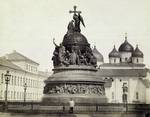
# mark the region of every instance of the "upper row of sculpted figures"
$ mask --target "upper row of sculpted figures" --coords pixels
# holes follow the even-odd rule
[[[97,60],[95,56],[93,54],[91,48],[87,46],[85,52],[83,53],[82,54],[78,46],[72,46],[71,51],[66,50],[65,45],[64,47],[62,43],[61,42],[59,46],[56,44],[54,40],[56,39],[53,39],[53,42],[55,46],[55,49],[53,53],[53,57],[52,58],[54,67],[61,66],[77,65],[91,65],[95,67],[97,66]]]

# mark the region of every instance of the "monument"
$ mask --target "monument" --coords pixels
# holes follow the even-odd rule
[[[55,49],[53,53],[53,57],[52,58],[54,67],[53,72],[53,73],[45,82],[44,92],[44,96],[42,100],[43,104],[48,104],[46,105],[55,104],[67,104],[71,97],[75,102],[76,104],[79,103],[89,103],[93,104],[104,103],[107,101],[105,94],[104,81],[102,78],[97,75],[97,70],[96,68],[97,64],[97,60],[95,56],[93,55],[91,47],[86,38],[81,32],[80,26],[81,24],[85,27],[84,21],[81,15],[81,11],[77,11],[75,5],[74,7],[74,11],[70,11],[68,12],[73,13],[73,18],[69,23],[67,28],[67,32],[64,36],[62,43],[61,42],[59,46],[55,43],[55,39],[53,39],[53,42],[55,46]]]

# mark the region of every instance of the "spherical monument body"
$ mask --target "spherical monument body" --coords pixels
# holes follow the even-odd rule
[[[62,42],[59,46],[53,41],[55,45],[55,49],[53,53],[53,57],[52,58],[54,67],[53,72],[53,73],[46,81],[45,79],[44,95],[42,100],[43,104],[50,105],[52,105],[67,104],[70,99],[72,98],[75,102],[76,104],[89,103],[93,104],[104,103],[107,101],[105,94],[104,81],[101,77],[98,76],[96,67],[97,65],[97,60],[93,53],[89,43],[88,42],[86,38],[81,32],[80,28],[80,24],[81,22],[84,27],[84,22],[80,11],[79,11],[73,10],[75,11],[70,11],[70,13],[74,13],[73,18],[73,19],[68,25],[68,30],[64,37]]]

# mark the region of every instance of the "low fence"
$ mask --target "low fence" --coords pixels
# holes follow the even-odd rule
[[[106,103],[102,104],[96,104],[98,105],[90,104],[76,104],[74,108],[74,112],[105,112],[109,113],[113,112],[139,112],[141,113],[150,112],[150,104],[124,104],[118,103],[120,104],[112,103]],[[42,103],[36,102],[25,102],[27,103],[19,102],[8,102],[8,111],[21,112],[34,112],[38,113],[44,112],[42,113],[59,112],[68,112],[69,110],[69,105],[61,104],[48,106],[40,104]],[[4,102],[0,102],[0,109],[2,112],[5,108]]]

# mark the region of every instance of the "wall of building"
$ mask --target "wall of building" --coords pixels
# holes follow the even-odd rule
[[[143,63],[143,58],[136,57],[132,57],[132,62],[136,64],[140,64]]]
[[[123,81],[122,83],[122,78],[113,77],[113,79],[112,86],[110,88],[106,88],[107,90],[106,91],[106,95],[108,98],[108,102],[113,103],[122,103],[122,93],[123,95],[122,89]]]
[[[149,87],[146,88],[146,103],[149,104],[150,104],[150,86]],[[146,79],[148,80],[149,84],[150,85],[150,71],[148,71]]]
[[[36,74],[31,73],[29,72],[17,70],[5,67],[0,67],[0,76],[1,74],[0,83],[0,100],[4,100],[5,98],[5,91],[6,87],[4,75],[5,74],[7,70],[9,70],[11,75],[10,81],[8,85],[8,100],[11,101],[23,101],[24,99],[24,86],[25,82],[27,85],[26,96],[26,100],[29,101],[40,101],[43,95],[43,83],[47,76],[43,76]],[[3,73],[3,78],[2,76]]]
[[[129,98],[130,96],[129,101],[131,103],[137,103],[135,102],[140,103],[146,103],[146,87],[143,83],[141,79],[136,77],[137,78],[130,78],[129,81],[130,79],[129,86]],[[137,95],[138,92],[138,97]]]
[[[109,63],[120,63],[120,58],[112,57],[109,58]]]
[[[128,97],[127,101],[128,99],[128,103],[146,103],[146,87],[139,78],[135,77],[113,77],[114,81],[113,79],[112,86],[110,88],[106,88],[106,95],[108,99],[108,102],[111,103],[123,103],[122,97],[123,93],[123,84],[126,83],[128,88],[127,97]]]

